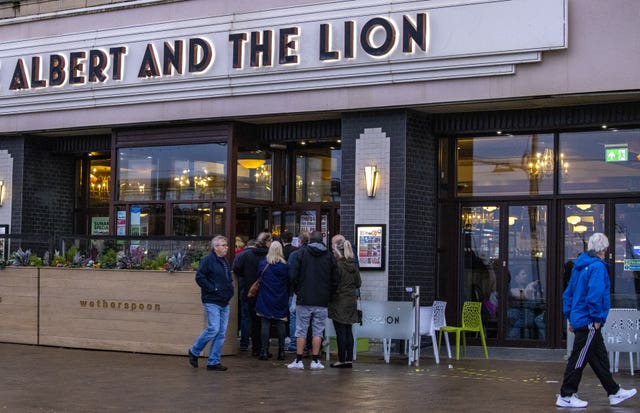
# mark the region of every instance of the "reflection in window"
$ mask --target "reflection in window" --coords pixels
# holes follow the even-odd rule
[[[100,159],[102,160],[93,159],[89,161],[89,206],[94,206],[109,205],[109,190],[111,167],[109,159]]]
[[[341,164],[341,149],[333,147],[318,147],[296,152],[296,168],[295,197],[295,202],[340,202]]]
[[[211,235],[211,211],[210,204],[173,204],[173,224],[172,228],[175,236],[196,236]]]
[[[119,149],[118,166],[118,184],[119,190],[118,197],[119,201],[138,200],[190,200],[219,199],[225,197],[226,177],[226,167],[227,149],[226,144],[207,144],[203,145],[188,145],[136,148],[125,148]]]
[[[242,198],[272,200],[272,154],[261,151],[239,151],[238,155],[237,178],[237,197]]]
[[[608,192],[618,191],[627,192],[637,192],[640,187],[640,129],[632,130],[606,130],[591,132],[565,133],[560,134],[559,143],[564,160],[570,164],[566,171],[560,176],[559,193]]]
[[[498,195],[524,195],[549,194],[553,192],[554,155],[552,134],[534,134],[517,136],[500,136],[477,138],[461,138],[457,140],[457,192],[459,196]]]
[[[165,235],[165,210],[164,205],[136,205],[130,207],[130,218],[129,235],[134,236]]]

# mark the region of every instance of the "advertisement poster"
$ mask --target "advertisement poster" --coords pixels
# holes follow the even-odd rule
[[[106,217],[92,217],[91,222],[91,235],[109,235],[109,216]]]
[[[301,215],[300,218],[300,230],[303,231],[312,232],[316,230],[316,219],[315,214],[313,215]]]
[[[118,236],[122,236],[126,235],[126,211],[117,211],[117,234]]]
[[[356,239],[359,265],[361,270],[384,270],[384,247],[385,225],[356,225]]]

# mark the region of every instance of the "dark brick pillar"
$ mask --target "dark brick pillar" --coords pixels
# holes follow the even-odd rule
[[[436,140],[429,136],[426,116],[416,113],[403,110],[391,110],[343,114],[342,122],[342,163],[341,222],[340,231],[349,239],[354,239],[355,221],[355,181],[356,141],[366,128],[381,128],[391,140],[390,167],[390,186],[389,225],[387,238],[388,258],[388,300],[393,301],[406,301],[411,299],[411,295],[405,291],[406,287],[421,286],[423,302],[433,301],[435,286],[436,224],[437,147]]]

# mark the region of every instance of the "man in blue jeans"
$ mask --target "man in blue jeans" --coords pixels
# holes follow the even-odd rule
[[[189,362],[194,368],[198,368],[198,357],[208,343],[212,342],[206,370],[219,371],[224,371],[228,369],[220,363],[221,351],[224,341],[230,313],[229,301],[234,296],[234,289],[229,265],[225,258],[228,250],[228,239],[221,235],[216,235],[211,242],[212,253],[205,257],[201,262],[195,278],[201,289],[201,296],[207,321],[207,327],[196,340],[188,352]]]

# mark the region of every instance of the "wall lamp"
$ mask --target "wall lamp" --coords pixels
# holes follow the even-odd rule
[[[379,172],[377,171],[377,167],[372,165],[373,166],[365,166],[364,171],[366,187],[367,196],[371,198],[375,197],[378,188],[379,182]]]
[[[0,180],[0,207],[2,207],[4,202],[5,194],[5,188],[4,181],[2,180]]]

